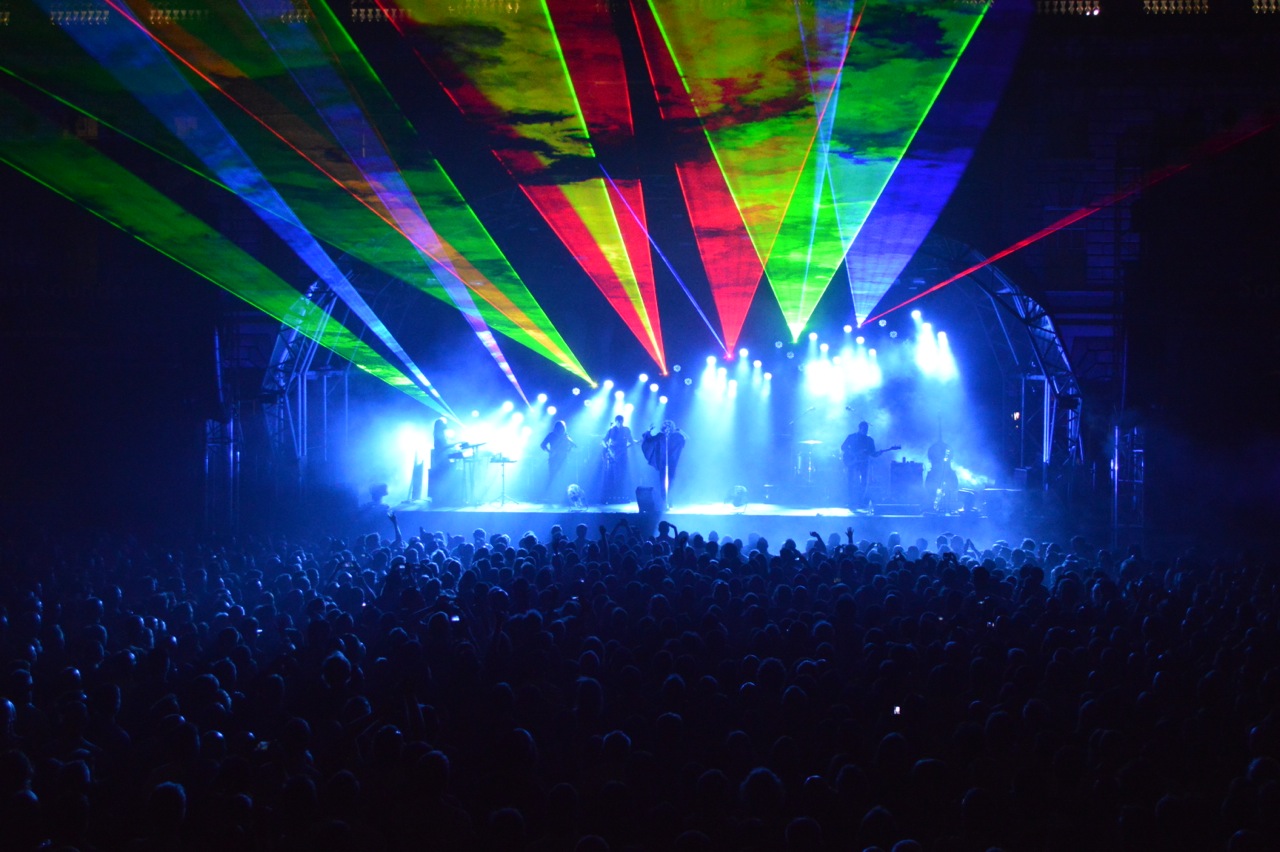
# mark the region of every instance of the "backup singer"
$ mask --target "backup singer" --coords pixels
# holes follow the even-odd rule
[[[544,502],[564,502],[568,499],[565,496],[568,483],[565,467],[570,454],[577,446],[568,434],[566,422],[561,420],[555,422],[551,430],[541,442],[540,448],[548,453],[548,478],[543,498]]]
[[[930,463],[930,468],[925,481],[927,497],[932,503],[934,511],[947,512],[953,508],[953,503],[959,490],[958,476],[956,471],[952,466],[952,452],[949,446],[940,438],[928,448],[927,457]]]
[[[647,462],[657,474],[659,503],[664,509],[669,509],[668,495],[674,480],[679,460],[686,441],[686,435],[677,428],[672,420],[664,420],[658,434],[652,434],[652,429],[646,430],[641,439],[643,453]]]
[[[449,440],[447,422],[444,418],[438,418],[433,425],[433,443],[430,455],[430,465],[428,477],[428,495],[433,507],[461,505],[458,478],[455,474],[454,453],[460,444]]]

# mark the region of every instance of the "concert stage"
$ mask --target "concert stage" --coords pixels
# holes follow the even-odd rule
[[[940,515],[920,512],[918,506],[882,506],[873,512],[854,512],[842,507],[799,507],[768,503],[749,503],[740,507],[725,503],[679,506],[661,513],[640,513],[636,503],[586,506],[579,508],[507,501],[467,507],[432,509],[425,500],[394,506],[404,536],[412,536],[422,529],[469,536],[478,527],[490,534],[501,532],[516,537],[530,530],[546,541],[553,525],[559,525],[570,538],[577,524],[586,523],[593,538],[601,525],[610,531],[623,522],[649,536],[663,519],[682,530],[747,540],[752,533],[765,536],[774,550],[789,537],[801,543],[814,531],[826,538],[832,533],[843,535],[852,526],[856,540],[884,541],[890,533],[899,533],[905,545],[924,537],[932,548],[938,534],[956,534],[972,539],[980,549],[990,545],[992,540],[1011,537],[1007,515],[992,517],[981,511]]]

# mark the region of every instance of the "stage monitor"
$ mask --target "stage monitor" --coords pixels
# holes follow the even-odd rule
[[[659,510],[655,501],[653,487],[642,487],[636,487],[636,500],[639,512],[642,514],[657,514]]]

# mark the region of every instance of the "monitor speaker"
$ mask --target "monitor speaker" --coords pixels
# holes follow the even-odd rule
[[[657,514],[658,510],[655,500],[653,487],[636,487],[636,501],[640,513],[645,514]]]

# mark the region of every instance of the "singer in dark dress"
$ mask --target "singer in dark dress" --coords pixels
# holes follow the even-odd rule
[[[654,469],[657,479],[658,496],[657,503],[665,509],[670,509],[668,495],[674,482],[679,460],[686,442],[686,435],[677,428],[672,420],[664,420],[658,434],[653,434],[651,429],[646,431],[641,438],[642,450],[647,463]]]

